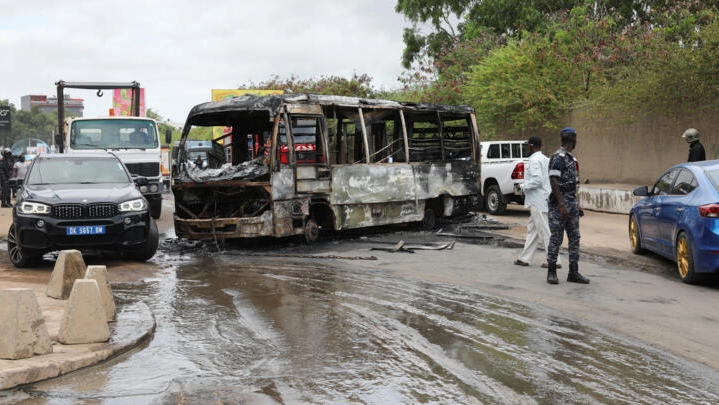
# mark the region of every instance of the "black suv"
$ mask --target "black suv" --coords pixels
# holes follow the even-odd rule
[[[82,153],[78,154],[53,154],[41,155],[33,159],[13,209],[13,222],[8,232],[7,246],[10,259],[15,267],[28,267],[37,264],[45,253],[58,250],[71,249],[115,250],[124,252],[132,258],[143,262],[153,257],[157,249],[159,236],[156,223],[150,216],[148,204],[137,187],[148,180],[142,177],[133,179],[119,158],[110,153]]]

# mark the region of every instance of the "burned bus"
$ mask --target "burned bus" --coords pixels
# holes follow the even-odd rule
[[[302,94],[263,95],[247,95],[196,105],[189,113],[178,148],[178,164],[173,174],[172,188],[175,204],[174,224],[177,236],[189,239],[215,239],[302,236],[309,242],[316,240],[321,231],[335,231],[383,225],[417,223],[432,229],[438,217],[446,217],[481,208],[480,181],[480,142],[474,111],[471,107],[401,102],[340,96]],[[222,137],[214,139],[206,168],[194,165],[184,150],[191,128],[204,126],[226,128]]]

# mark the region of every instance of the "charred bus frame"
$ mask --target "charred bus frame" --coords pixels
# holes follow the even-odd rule
[[[480,182],[480,141],[474,111],[471,107],[400,102],[339,96],[286,94],[261,96],[249,95],[196,105],[189,113],[179,145],[178,164],[172,174],[172,189],[175,201],[174,223],[177,236],[189,239],[217,239],[291,236],[302,235],[309,241],[317,240],[320,230],[340,230],[392,224],[423,222],[426,227],[434,227],[437,216],[447,217],[481,207]],[[194,167],[183,151],[191,129],[197,126],[222,126],[227,128],[223,136],[214,140],[208,168]]]

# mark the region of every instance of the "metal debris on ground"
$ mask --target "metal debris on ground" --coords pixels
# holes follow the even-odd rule
[[[473,219],[467,224],[462,224],[461,227],[470,229],[474,228],[479,229],[509,229],[510,226],[501,222],[495,218],[486,214],[475,213]]]
[[[438,250],[453,249],[455,242],[456,241],[452,241],[447,243],[436,243],[432,242],[422,243],[407,243],[401,240],[390,247],[373,247],[369,250],[377,250],[391,252],[397,252],[399,251],[409,253],[415,253],[415,250]],[[371,243],[388,243],[384,242],[374,241]]]

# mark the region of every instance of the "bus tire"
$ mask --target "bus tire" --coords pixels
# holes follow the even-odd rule
[[[422,228],[426,230],[432,230],[436,227],[437,221],[436,215],[434,211],[430,208],[426,208],[428,209],[425,209],[424,216],[422,222]]]
[[[319,238],[320,231],[319,226],[315,219],[310,218],[305,222],[304,232],[305,240],[308,244],[311,243],[316,242]]]

